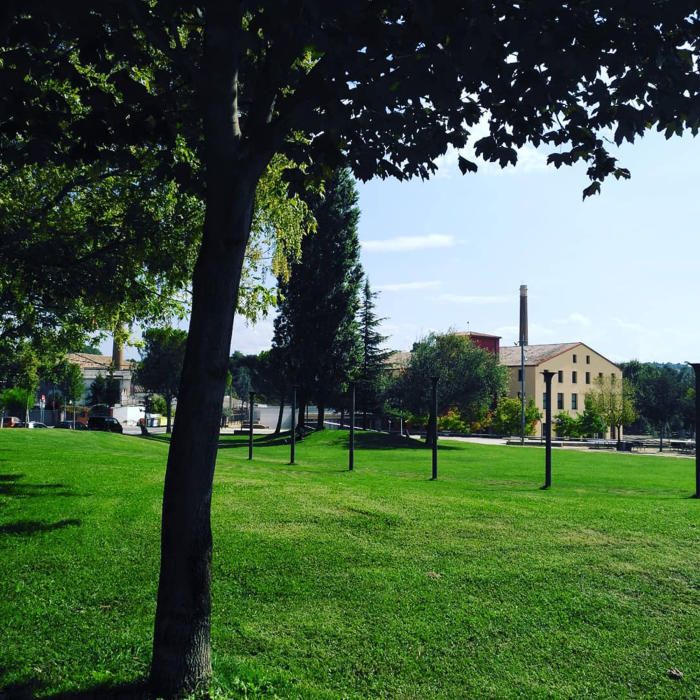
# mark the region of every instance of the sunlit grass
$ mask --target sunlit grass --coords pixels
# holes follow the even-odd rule
[[[439,481],[430,481],[430,452],[407,442],[360,434],[354,473],[347,472],[346,433],[311,436],[297,446],[297,466],[289,466],[289,447],[278,440],[261,439],[249,463],[244,438],[222,438],[214,495],[214,688],[220,696],[312,698],[611,697],[687,698],[700,696],[699,616],[700,608],[700,502],[691,499],[694,465],[690,460],[596,453],[554,452],[554,489],[542,492],[543,454],[539,449],[442,443]],[[139,681],[148,671],[158,565],[160,501],[168,441],[106,434],[8,430],[0,432],[0,688],[32,686],[38,696]],[[670,667],[683,671],[682,681],[667,677]]]

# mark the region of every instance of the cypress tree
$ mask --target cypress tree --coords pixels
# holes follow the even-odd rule
[[[385,388],[386,364],[390,351],[381,348],[388,338],[380,333],[378,329],[384,319],[378,317],[375,310],[377,293],[371,290],[369,280],[366,276],[362,289],[359,314],[359,323],[362,342],[362,364],[358,392],[359,404],[363,412],[363,428],[368,428],[368,413],[378,411],[381,407],[383,393]]]
[[[285,347],[291,382],[298,386],[299,428],[303,425],[305,410],[310,401],[315,400],[319,411],[317,426],[323,427],[325,409],[328,402],[361,362],[361,342],[356,319],[362,273],[359,258],[360,249],[357,231],[359,217],[358,196],[353,179],[347,170],[336,170],[326,184],[324,196],[314,196],[312,209],[317,222],[317,232],[303,238],[301,260],[293,265],[288,282],[280,284],[279,316],[276,322],[276,348]]]

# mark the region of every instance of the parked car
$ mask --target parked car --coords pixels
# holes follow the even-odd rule
[[[123,433],[123,428],[120,422],[116,418],[103,416],[93,416],[88,419],[88,429],[91,430],[105,431],[110,432]]]
[[[3,427],[17,427],[17,424],[22,423],[21,419],[15,416],[5,416],[3,422]]]
[[[76,421],[75,424],[69,420],[65,420],[59,422],[55,427],[59,429],[68,429],[83,430],[87,430],[87,426],[83,423],[79,421]]]
[[[29,421],[25,426],[31,429],[45,429],[49,427],[45,424],[41,422],[37,421]]]

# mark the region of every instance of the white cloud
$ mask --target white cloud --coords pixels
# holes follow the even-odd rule
[[[455,246],[455,239],[453,235],[435,234],[428,234],[421,236],[397,236],[389,239],[367,240],[361,242],[363,249],[372,252],[393,252],[410,251],[434,248],[446,248]]]
[[[436,301],[442,301],[454,303],[475,304],[499,304],[512,302],[512,295],[462,295],[445,293],[436,297]]]
[[[587,328],[592,326],[592,322],[590,318],[581,313],[577,312],[573,312],[566,317],[562,319],[558,319],[553,322],[559,325],[576,324]]]
[[[394,292],[416,290],[438,287],[441,283],[438,281],[412,281],[414,282],[391,283],[375,286],[376,291],[390,292]]]

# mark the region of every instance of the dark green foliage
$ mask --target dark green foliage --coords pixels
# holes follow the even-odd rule
[[[644,363],[634,360],[621,365],[624,377],[629,380],[634,393],[635,405],[639,414],[636,422],[628,429],[632,432],[663,434],[668,428],[672,431],[680,431],[690,434],[694,430],[695,420],[695,381],[693,369],[686,365],[651,363]]]
[[[106,377],[99,373],[93,381],[88,389],[87,402],[90,405],[102,404],[108,406],[113,406],[119,403],[121,398],[120,393],[119,381],[110,374]]]
[[[70,402],[79,403],[85,393],[85,386],[82,371],[77,364],[62,359],[58,363],[42,374],[45,388],[51,391],[51,401],[53,409]]]
[[[171,432],[171,415],[173,399],[178,395],[187,337],[187,332],[180,329],[166,328],[150,328],[143,333],[144,347],[140,350],[141,358],[135,374],[135,381],[142,386],[145,390],[158,393],[165,399],[166,407],[167,425],[166,432]]]
[[[358,319],[359,330],[362,346],[362,363],[357,379],[357,406],[363,413],[363,427],[367,428],[367,413],[375,413],[381,410],[388,381],[386,363],[391,352],[382,348],[388,337],[382,335],[378,329],[384,319],[377,317],[375,309],[377,293],[371,290],[369,280],[366,276],[361,291]]]
[[[362,352],[357,320],[362,273],[359,261],[358,220],[357,194],[352,176],[345,170],[338,170],[326,184],[324,196],[315,200],[311,206],[318,225],[318,233],[307,236],[302,243],[302,256],[300,262],[294,265],[288,282],[280,285],[279,315],[275,331],[275,347],[283,348],[292,381],[297,384],[301,409],[312,399],[319,406],[319,427],[323,426],[323,411],[330,399],[346,386],[348,380],[356,375],[362,361]]]

